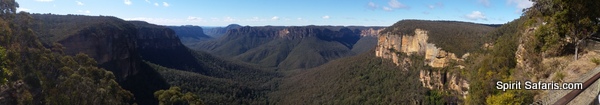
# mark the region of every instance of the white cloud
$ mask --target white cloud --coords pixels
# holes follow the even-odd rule
[[[433,9],[437,8],[441,8],[445,5],[443,4],[439,2],[434,4],[428,5],[428,8]]]
[[[382,9],[386,11],[393,11],[393,9],[389,7],[385,7],[385,5]]]
[[[373,10],[379,7],[378,5],[377,5],[373,2],[369,2],[367,5],[368,8],[372,10]]]
[[[129,0],[124,0],[124,4],[129,5],[131,5],[133,3]]]
[[[277,20],[281,19],[277,16],[275,16],[270,19],[272,20]]]
[[[213,22],[218,21],[219,21],[219,18],[213,18],[215,17],[211,18],[211,19]]]
[[[225,22],[231,22],[240,21],[237,19],[235,19],[231,17],[226,17],[222,20]]]
[[[17,12],[22,12],[20,11],[28,12],[32,9],[24,8],[17,8]]]
[[[36,0],[34,1],[43,2],[51,2],[55,0]]]
[[[158,3],[154,3],[155,6],[159,6],[159,4]]]
[[[85,4],[79,1],[74,1],[78,4],[77,5],[83,6]]]
[[[198,20],[203,18],[201,18],[191,16],[188,16],[187,20]]]
[[[388,3],[388,4],[391,8],[395,8],[408,9],[409,7],[404,4],[401,3],[396,0],[390,0]]]
[[[479,11],[474,11],[470,14],[465,15],[465,18],[472,20],[479,20],[479,19],[483,20],[487,20],[486,16],[482,13]]]
[[[485,6],[486,7],[490,7],[490,1],[488,0],[478,0],[478,4],[479,3]]]
[[[162,2],[164,7],[169,7],[170,5],[166,2]]]
[[[192,16],[188,16],[186,20],[186,21],[193,22],[205,22],[207,21],[202,18]]]
[[[327,15],[326,15],[321,18],[325,19],[329,19],[331,17]]]
[[[145,2],[150,3],[151,3],[149,0],[145,0]]]
[[[303,20],[303,18],[297,18],[297,20]]]
[[[250,19],[246,19],[246,21],[256,22],[257,21],[266,21],[266,19],[261,19],[258,17],[254,17]]]
[[[513,4],[517,5],[515,7],[518,9],[517,12],[521,12],[522,9],[523,11],[523,9],[531,7],[533,4],[534,3],[528,0],[507,0],[507,4],[509,5],[513,5]]]

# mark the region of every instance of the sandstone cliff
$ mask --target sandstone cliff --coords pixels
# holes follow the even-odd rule
[[[434,44],[427,42],[429,37],[428,35],[428,31],[420,29],[416,29],[413,34],[409,34],[399,35],[391,33],[384,33],[378,37],[378,44],[376,48],[376,56],[385,59],[391,59],[395,64],[399,66],[404,65],[409,65],[409,60],[407,57],[403,57],[405,53],[407,56],[414,55],[424,56],[424,63],[434,68],[442,68],[450,65],[450,61],[458,61],[463,59],[461,58],[457,58],[455,54],[450,52],[445,51],[438,47]],[[469,86],[468,82],[463,78],[459,78],[458,74],[450,73],[452,72],[444,71],[420,70],[420,80],[423,86],[429,89],[446,90],[454,91],[460,95],[464,98],[466,97]],[[465,56],[469,56],[466,53]]]
[[[406,35],[397,35],[389,33],[384,34],[379,36],[378,40],[378,44],[376,48],[376,56],[389,59],[393,59],[393,62],[400,66],[401,63],[399,53],[403,53],[409,55],[416,54],[421,55],[425,57],[425,63],[432,67],[440,68],[449,65],[449,62],[453,60],[456,61],[462,59],[457,58],[455,54],[445,51],[440,48],[436,47],[436,45],[431,43],[427,42],[428,38],[427,31],[420,29],[416,29],[414,35],[404,34]]]
[[[381,31],[382,31],[386,28],[378,28],[380,29],[374,28],[367,28],[369,29],[364,29],[360,30],[360,35],[363,37],[368,37],[366,36],[373,37],[377,37]]]
[[[203,71],[203,66],[198,64],[198,62],[193,52],[183,45],[179,38],[176,34],[175,31],[167,27],[163,26],[156,25],[141,21],[130,21],[130,23],[134,24],[138,32],[138,38],[136,39],[137,43],[138,43],[136,47],[140,52],[141,57],[145,60],[166,67],[175,69],[182,70],[192,71],[204,74],[209,73],[208,71]]]

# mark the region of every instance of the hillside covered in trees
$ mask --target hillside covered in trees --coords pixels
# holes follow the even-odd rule
[[[113,73],[99,67],[96,61],[84,54],[78,54],[74,56],[64,55],[63,48],[60,44],[54,44],[49,48],[44,47],[42,43],[37,37],[34,32],[29,26],[33,20],[29,14],[24,12],[17,13],[16,9],[19,5],[13,0],[2,0],[0,10],[0,31],[0,62],[2,85],[0,96],[3,97],[0,101],[3,104],[125,104],[133,99],[133,94],[119,86]]]
[[[149,105],[160,104],[192,105],[205,104],[463,104],[480,105],[550,103],[545,101],[557,97],[545,90],[513,90],[503,91],[495,88],[496,81],[540,81],[577,82],[581,75],[591,73],[589,69],[600,66],[600,40],[600,11],[594,8],[600,6],[600,1],[572,0],[532,0],[533,6],[524,10],[521,17],[505,24],[495,25],[453,21],[401,20],[389,27],[337,26],[242,26],[235,24],[225,27],[163,26],[141,21],[128,21],[112,16],[56,15],[50,14],[32,14],[15,10],[20,6],[13,0],[0,0],[0,104],[5,105],[84,105],[95,104],[110,105],[133,104]],[[442,67],[432,67],[425,59],[426,55],[391,52],[398,58],[384,59],[376,56],[374,48],[378,43],[378,34],[413,36],[417,28],[428,31],[427,44],[433,44],[441,49],[465,57],[445,62]],[[459,87],[456,82],[451,83],[449,77],[463,79],[467,87]],[[455,92],[448,88],[463,88],[465,93]],[[445,56],[432,56],[437,60]]]

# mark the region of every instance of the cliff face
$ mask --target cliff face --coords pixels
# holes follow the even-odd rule
[[[45,45],[50,45],[53,43],[60,43],[65,47],[64,52],[69,55],[75,55],[79,53],[84,53],[95,59],[101,67],[107,70],[112,71],[120,82],[129,76],[137,74],[139,71],[141,60],[138,54],[138,50],[135,48],[136,44],[137,32],[134,26],[120,19],[113,17],[97,17],[87,16],[65,15],[47,15],[33,14],[32,17],[36,19],[32,27],[35,28],[36,33]]]
[[[416,54],[421,55],[425,57],[425,62],[430,66],[440,68],[448,65],[451,60],[462,60],[457,58],[455,54],[442,50],[434,44],[427,42],[428,38],[427,31],[419,29],[416,29],[414,35],[397,35],[389,33],[386,33],[378,37],[378,44],[376,48],[376,56],[388,59],[392,59],[395,64],[400,65],[399,56],[397,53],[404,53],[408,55]]]
[[[63,52],[70,55],[74,55],[78,53],[83,53],[87,54],[92,57],[104,68],[113,72],[117,78],[124,79],[130,75],[134,75],[138,73],[139,64],[141,60],[137,54],[137,50],[135,46],[136,31],[130,29],[135,29],[132,27],[128,27],[124,30],[115,28],[115,26],[100,26],[99,25],[100,29],[94,29],[92,28],[80,31],[76,34],[66,38],[57,42],[60,43],[68,49]],[[104,34],[97,34],[102,33]]]
[[[269,26],[265,27],[244,27],[237,29],[231,30],[226,33],[227,37],[241,37],[241,35],[251,37],[275,38],[282,39],[289,39],[287,40],[299,39],[309,37],[316,37],[321,38],[327,40],[332,40],[349,37],[353,37],[358,38],[358,35],[349,29],[347,28],[343,28],[338,31],[327,29],[327,27],[274,27]]]
[[[166,27],[154,25],[152,25],[148,23],[139,21],[131,21],[129,22],[135,25],[138,32],[137,38],[138,44],[137,46],[141,49],[174,49],[178,47],[183,47],[183,46],[180,41],[180,40],[173,30],[170,29]]]
[[[381,31],[382,31],[386,28],[378,28],[380,29],[372,28],[367,28],[369,29],[364,29],[360,30],[360,33],[361,37],[377,37]]]
[[[202,27],[196,26],[168,26],[168,28],[172,29],[179,38],[183,44],[188,45],[202,41],[213,39],[213,38],[205,34]]]
[[[404,54],[409,55],[417,54],[416,55],[424,56],[423,62],[428,65],[435,68],[442,68],[448,66],[451,61],[457,61],[462,59],[456,57],[453,53],[445,51],[438,47],[434,44],[426,42],[429,38],[427,30],[417,29],[414,31],[414,35],[404,34],[406,35],[398,35],[390,33],[384,33],[378,37],[378,44],[376,48],[376,56],[385,59],[390,59],[397,65],[403,65],[408,64],[410,59],[401,56]],[[464,97],[466,97],[467,92],[469,83],[464,79],[458,77],[458,74],[453,74],[449,72],[445,71],[440,71],[420,70],[420,80],[423,86],[430,89],[447,90],[455,91]]]
[[[284,69],[311,68],[318,66],[334,59],[354,55],[373,48],[374,41],[364,40],[357,44],[361,38],[360,29],[368,29],[363,27],[354,29],[346,27],[320,26],[285,27],[281,26],[247,27],[229,30],[225,35],[218,39],[203,42],[187,46],[196,50],[202,50],[220,56],[238,59],[243,61],[271,67],[278,67]],[[365,47],[360,50],[355,48]]]
[[[192,71],[200,73],[208,73],[205,71],[200,70],[203,68],[200,64],[199,66],[197,59],[189,49],[183,45],[179,38],[176,34],[175,31],[167,27],[150,24],[146,22],[138,21],[130,21],[130,23],[134,24],[138,32],[138,38],[136,39],[137,43],[138,43],[136,47],[140,52],[141,57],[145,60],[165,67],[177,69],[182,70]]]
[[[229,30],[241,28],[243,26],[241,26],[237,24],[231,24],[225,27],[203,27],[203,30],[206,35],[216,38],[221,37],[223,35]]]
[[[429,88],[427,89],[447,90],[458,92],[459,96],[460,95],[464,98],[466,98],[467,94],[468,94],[469,84],[466,80],[457,76],[459,74],[455,74],[448,72],[433,71],[421,70],[419,74],[419,79],[424,87]]]

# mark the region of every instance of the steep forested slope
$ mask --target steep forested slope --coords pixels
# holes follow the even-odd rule
[[[55,44],[47,45],[51,48],[46,48],[38,38],[35,32],[35,28],[30,27],[35,20],[26,12],[16,13],[17,2],[12,1],[3,1],[0,16],[0,48],[0,77],[2,88],[0,90],[0,104],[12,105],[17,104],[124,104],[133,99],[130,92],[121,88],[116,81],[115,75],[111,72],[98,67],[98,62],[84,54],[77,54],[72,56],[65,54],[65,48],[59,44]]]
[[[409,65],[405,65],[397,66],[388,60],[383,60],[374,56],[374,50],[355,56],[338,59],[308,70],[287,76],[283,80],[277,91],[269,95],[273,100],[279,104],[292,104],[296,103],[315,104],[395,104],[418,103],[424,102],[427,90],[422,87],[418,77],[420,69],[423,69],[424,65],[421,61],[417,61],[418,57],[415,56],[414,61]]]

